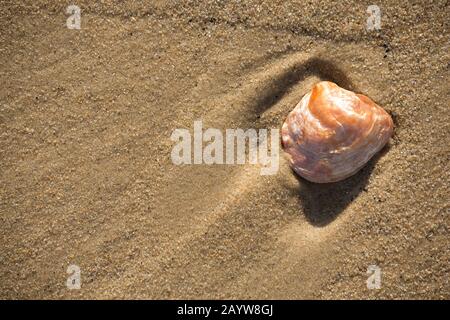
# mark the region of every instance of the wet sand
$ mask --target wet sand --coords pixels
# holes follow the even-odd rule
[[[27,298],[52,299],[104,298],[197,299],[201,298],[314,299],[450,299],[449,181],[450,139],[449,31],[450,9],[447,1],[378,1],[382,14],[380,31],[366,31],[367,3],[356,1],[261,2],[171,1],[125,1],[120,6],[114,1],[76,1],[81,8],[81,30],[71,30],[66,27],[66,3],[27,1],[5,1],[0,7],[1,73],[0,102],[0,218],[0,297],[8,299]],[[202,120],[204,128],[278,128],[303,95],[319,80],[331,80],[343,87],[367,95],[391,113],[395,121],[395,134],[388,146],[353,177],[335,184],[317,185],[294,176],[282,152],[278,174],[262,177],[257,165],[173,165],[170,155],[174,144],[169,137],[176,128],[192,129],[195,120]],[[81,267],[81,290],[67,290],[67,267],[73,264]],[[369,290],[366,285],[368,266],[377,265],[382,273],[380,290]]]

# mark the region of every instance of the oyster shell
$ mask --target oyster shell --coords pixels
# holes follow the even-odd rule
[[[313,87],[311,92],[307,93],[290,113],[282,127],[282,143],[284,151],[290,156],[290,164],[294,171],[302,177],[310,181],[320,183],[335,182],[346,178],[354,174],[360,169],[387,143],[393,132],[393,122],[390,115],[368,97],[344,89],[332,82],[323,81],[318,83]]]

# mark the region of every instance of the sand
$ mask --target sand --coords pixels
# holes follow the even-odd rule
[[[450,7],[447,1],[376,1],[382,12],[381,31],[366,30],[368,1],[182,1],[80,1],[74,3],[81,7],[81,30],[71,30],[66,27],[66,3],[46,0],[3,1],[0,6],[1,73],[0,110],[0,297],[8,299],[117,299],[121,298],[178,299],[256,298],[261,299],[450,299],[449,180],[450,141],[449,30]],[[386,148],[355,176],[335,184],[317,185],[296,177],[282,154],[277,175],[261,176],[257,165],[173,165],[170,156],[174,143],[169,139],[174,128],[192,129],[195,120],[202,120],[205,128],[280,128],[287,115],[306,92],[319,80],[329,80],[368,96],[391,113],[395,121],[395,135]],[[69,290],[66,285],[68,265],[78,265],[81,271],[81,290]],[[381,289],[367,289],[368,266],[377,265],[381,271]]]

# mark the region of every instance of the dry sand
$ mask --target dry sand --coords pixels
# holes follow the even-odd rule
[[[449,29],[450,7],[447,1],[376,1],[382,12],[381,31],[366,31],[367,7],[373,1],[150,1],[75,1],[82,9],[81,31],[66,28],[66,2],[43,0],[0,2],[1,78],[0,97],[0,173],[0,298],[337,298],[450,298],[449,181],[450,140]],[[316,185],[295,177],[283,156],[277,176],[261,176],[257,165],[175,166],[169,158],[174,143],[169,138],[175,128],[192,128],[194,120],[202,119],[205,127],[228,128],[280,128],[286,116],[305,93],[320,79],[333,80],[342,86],[367,95],[394,115],[396,125],[395,136],[386,149],[354,177],[332,185]],[[367,290],[367,266],[375,264],[382,269],[381,290]],[[73,263],[81,268],[82,289],[66,289],[67,267]]]

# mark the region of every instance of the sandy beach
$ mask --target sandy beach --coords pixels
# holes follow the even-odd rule
[[[0,156],[0,299],[450,299],[450,117],[449,36],[450,6],[448,1],[225,1],[75,1],[23,0],[0,3]],[[354,176],[332,184],[314,184],[294,175],[281,148],[278,173],[261,176],[259,165],[175,165],[170,157],[174,144],[170,136],[176,128],[193,129],[194,121],[201,120],[204,128],[280,129],[287,115],[318,80],[330,80],[345,88],[369,96],[392,115],[396,130],[388,145]],[[367,30],[368,6],[374,4],[381,8],[380,30]],[[67,28],[69,3],[81,8],[80,29]],[[67,268],[73,264],[80,269],[80,290],[69,289]],[[367,288],[370,265],[382,272],[379,289]]]

